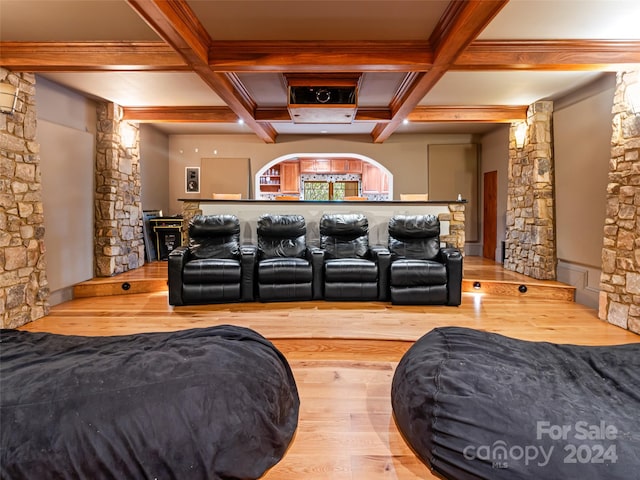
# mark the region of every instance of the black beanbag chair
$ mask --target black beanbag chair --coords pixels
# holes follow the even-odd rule
[[[437,328],[418,340],[401,359],[394,375],[392,386],[392,408],[398,428],[415,453],[435,472],[447,479],[528,480],[627,480],[640,478],[640,344],[594,347],[522,341],[491,333],[456,327]]]
[[[174,332],[104,337],[68,336],[12,330],[0,330],[0,479],[193,479],[222,480],[258,478],[283,457],[297,426],[299,399],[295,381],[287,361],[271,343],[252,330],[227,325]]]

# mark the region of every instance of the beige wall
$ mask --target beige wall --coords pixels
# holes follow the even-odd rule
[[[40,144],[43,205],[45,225],[46,268],[51,290],[50,304],[55,305],[71,298],[71,287],[75,284],[93,277],[93,209],[96,108],[95,103],[70,90],[64,88],[41,77],[37,77],[36,94],[38,125],[37,138]]]
[[[609,165],[611,154],[611,129],[613,97],[615,90],[615,75],[611,74],[560,100],[555,103],[553,122],[554,147],[556,178],[556,216],[558,271],[558,280],[577,286],[577,301],[597,309],[600,276],[607,189]]]
[[[167,135],[153,127],[145,124],[140,124],[140,164],[142,187],[141,191],[142,205],[142,210],[160,210],[169,213],[169,140]]]
[[[497,201],[497,223],[495,261],[501,262],[502,258],[502,243],[505,239],[506,233],[506,215],[508,172],[509,140],[509,125],[501,125],[481,138],[481,162],[479,180],[479,201],[480,231],[479,235],[481,244],[483,237],[482,219],[483,211],[483,199],[484,195],[483,184],[484,173],[496,171],[498,184]]]
[[[445,144],[472,143],[472,135],[427,135],[399,134],[393,136],[383,144],[372,144],[370,137],[278,137],[278,144],[266,144],[252,134],[235,136],[213,135],[172,135],[169,140],[170,170],[170,214],[180,213],[182,207],[179,198],[199,198],[199,194],[187,194],[184,190],[184,177],[185,167],[201,166],[201,159],[214,156],[214,149],[220,158],[250,158],[252,175],[269,162],[284,155],[298,153],[335,153],[339,152],[360,154],[375,160],[391,171],[394,176],[393,181],[394,199],[398,199],[401,192],[425,192],[428,186],[427,153],[429,144]]]

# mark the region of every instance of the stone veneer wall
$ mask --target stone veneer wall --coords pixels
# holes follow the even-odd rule
[[[121,141],[122,107],[112,103],[101,103],[97,107],[98,118],[96,146],[95,193],[95,276],[110,276],[140,267],[144,264],[144,247],[141,204],[141,180],[139,160],[139,133],[137,125],[129,125],[135,132],[135,146],[131,148],[124,148]]]
[[[527,138],[523,148],[517,149],[515,142],[516,125],[511,125],[510,136],[508,178],[508,195],[507,200],[505,268],[537,279],[548,280],[555,279],[557,258],[555,239],[554,202],[554,172],[552,138],[552,123],[553,103],[549,101],[540,101],[530,106],[527,115]]]
[[[610,161],[609,182],[607,189],[607,202],[602,259],[601,288],[599,302],[599,317],[611,323],[640,334],[640,114],[632,114],[625,98],[627,87],[640,81],[640,71],[618,73],[613,109],[612,157]]]
[[[19,97],[15,114],[0,114],[0,313],[2,317],[2,328],[15,328],[47,315],[49,310],[49,290],[45,267],[44,224],[42,197],[39,145],[36,141],[35,75],[31,74],[16,74],[0,67],[0,82],[13,84],[19,87]]]

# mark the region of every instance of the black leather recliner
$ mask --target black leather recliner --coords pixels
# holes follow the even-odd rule
[[[303,215],[277,215],[265,214],[258,219],[257,230],[258,252],[257,275],[257,294],[260,301],[284,301],[322,299],[322,271],[323,253],[318,249],[308,248],[306,244],[306,224]]]
[[[463,258],[458,248],[440,248],[440,222],[435,215],[396,215],[390,219],[388,226],[389,237],[388,244],[391,253],[390,282],[390,296],[393,304],[442,304],[456,306],[461,304]]]
[[[383,301],[388,299],[388,273],[390,258],[388,249],[382,246],[370,247],[368,237],[368,219],[362,214],[325,214],[321,217],[319,226],[320,240],[320,247],[324,252],[324,268],[323,272],[324,288],[324,298],[328,300],[348,300],[361,301],[378,300]]]
[[[169,254],[168,267],[169,303],[175,306],[189,304],[238,302],[254,301],[254,275],[257,247],[249,245],[240,246],[240,226],[238,218],[233,215],[195,215],[189,223],[189,245],[176,248]]]

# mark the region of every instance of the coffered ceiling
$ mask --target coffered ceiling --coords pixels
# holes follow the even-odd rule
[[[86,95],[123,105],[127,119],[152,123],[169,134],[253,133],[266,143],[278,142],[278,135],[367,134],[376,144],[401,133],[482,133],[501,123],[524,119],[527,105],[541,99],[556,99],[607,72],[640,64],[640,3],[635,0],[489,0],[483,1],[409,0],[0,0],[0,64],[12,70],[34,72]],[[331,123],[302,123],[294,122],[287,106],[287,74],[305,74],[319,84],[331,73],[359,74],[357,109],[351,123]]]

